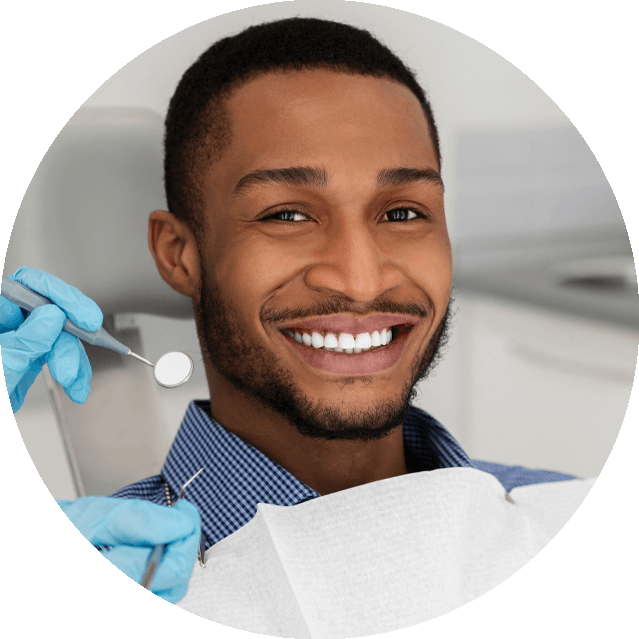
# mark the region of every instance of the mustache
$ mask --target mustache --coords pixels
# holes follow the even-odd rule
[[[386,299],[378,299],[366,304],[357,303],[342,297],[336,297],[306,306],[282,308],[278,309],[263,309],[261,313],[261,321],[266,324],[273,324],[301,320],[310,317],[348,313],[359,315],[367,315],[375,313],[389,313],[411,315],[421,318],[426,318],[433,314],[433,308],[432,303],[419,304],[398,302]]]

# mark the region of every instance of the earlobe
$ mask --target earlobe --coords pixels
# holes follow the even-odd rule
[[[155,261],[158,271],[164,280],[176,291],[186,296],[193,297],[198,294],[199,289],[200,271],[199,258],[195,237],[186,224],[167,211],[157,210],[150,213],[148,227],[148,244]]]

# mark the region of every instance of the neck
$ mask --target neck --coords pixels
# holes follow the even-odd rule
[[[324,446],[318,446],[316,439],[314,448],[310,451],[295,464],[295,460],[291,460],[292,468],[287,468],[292,474],[322,495],[333,493],[360,485],[407,473],[404,457],[401,426],[384,439],[374,442],[359,442],[349,441],[323,442]]]
[[[406,473],[401,426],[383,439],[369,442],[355,441],[328,441],[302,436],[290,426],[280,431],[260,429],[264,436],[256,435],[252,432],[234,432],[322,496],[371,482],[388,478]]]
[[[322,496],[371,482],[401,475],[407,472],[404,454],[402,426],[398,427],[385,437],[371,441],[347,440],[324,440],[303,435],[286,419],[234,387],[224,378],[214,371],[208,371],[209,385],[211,392],[211,413],[213,418],[231,432],[258,450]]]

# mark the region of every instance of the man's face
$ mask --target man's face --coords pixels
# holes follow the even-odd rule
[[[232,125],[232,142],[204,178],[205,226],[198,240],[202,271],[200,298],[196,305],[198,328],[209,363],[239,390],[285,417],[304,434],[332,439],[373,439],[384,435],[401,423],[414,385],[427,368],[445,329],[451,286],[451,257],[438,164],[421,105],[408,89],[389,80],[315,71],[263,75],[235,90],[227,103]]]

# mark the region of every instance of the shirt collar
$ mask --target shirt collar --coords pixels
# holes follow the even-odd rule
[[[320,495],[253,447],[217,423],[210,415],[209,401],[193,401],[189,406],[169,453],[161,474],[175,496],[180,489],[200,468],[205,469],[186,490],[186,496],[199,510],[202,521],[202,530],[207,548],[249,522],[256,513],[258,503],[292,506]],[[406,453],[411,459],[411,470],[417,471],[456,466],[472,466],[471,461],[453,437],[433,417],[411,406],[404,422],[403,433]]]

